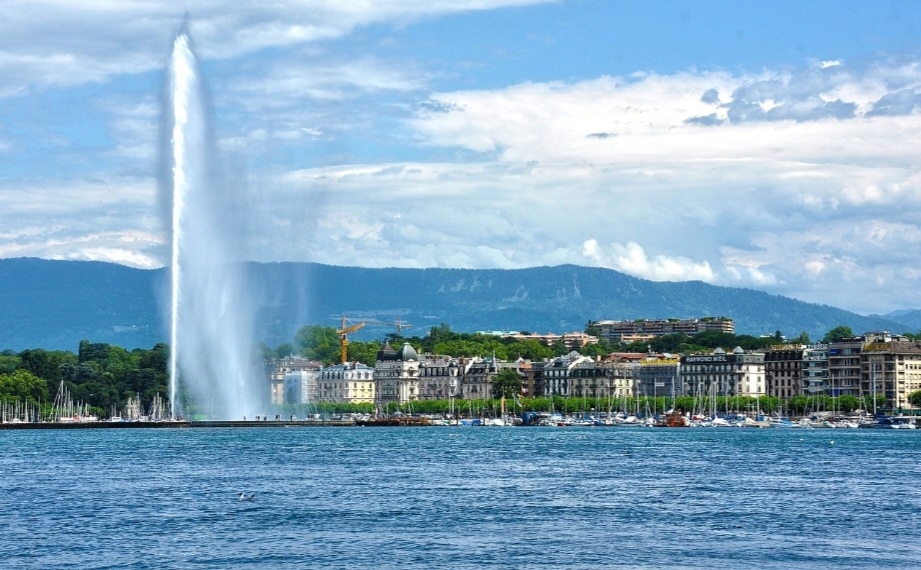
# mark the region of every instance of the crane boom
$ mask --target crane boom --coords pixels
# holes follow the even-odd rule
[[[351,325],[347,325],[347,320],[344,314],[341,320],[341,327],[337,331],[340,341],[340,362],[345,365],[348,361],[347,351],[348,343],[347,335],[360,329],[365,326],[364,322],[355,323]]]
[[[413,326],[411,323],[403,322],[402,319],[398,317],[392,324],[396,326],[398,335],[402,335],[403,328],[409,329]]]

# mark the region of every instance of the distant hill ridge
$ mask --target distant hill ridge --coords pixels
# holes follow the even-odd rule
[[[306,324],[337,325],[342,315],[369,323],[354,338],[368,340],[396,331],[395,321],[413,324],[414,330],[403,333],[423,335],[432,327],[444,322],[459,332],[505,329],[539,332],[567,332],[583,330],[588,320],[725,316],[734,319],[737,333],[759,335],[780,330],[790,338],[806,330],[814,340],[836,325],[848,325],[856,332],[883,330],[902,332],[917,329],[883,316],[863,316],[830,306],[808,303],[749,289],[713,286],[702,282],[655,282],[635,278],[613,270],[569,265],[511,270],[489,269],[419,269],[342,267],[310,263],[247,263],[247,268],[258,309],[256,339],[272,346],[291,341],[296,330]],[[81,338],[130,348],[148,348],[167,339],[159,298],[166,296],[167,270],[142,270],[109,263],[18,258],[0,260],[0,349],[38,348],[75,350]]]

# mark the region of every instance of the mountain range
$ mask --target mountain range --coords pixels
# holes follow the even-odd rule
[[[538,333],[583,331],[589,320],[723,316],[734,319],[737,334],[773,334],[777,329],[790,338],[806,331],[814,341],[839,324],[849,326],[856,333],[880,330],[895,332],[917,331],[921,326],[921,311],[906,310],[888,314],[864,316],[826,305],[810,303],[750,289],[714,286],[701,282],[655,282],[635,278],[613,270],[568,265],[510,270],[490,269],[417,269],[341,267],[311,263],[246,263],[248,283],[256,309],[255,341],[273,346],[292,341],[295,331],[308,323],[338,327],[344,314],[350,322],[366,324],[352,337],[367,341],[410,326],[414,328],[403,335],[425,335],[431,327],[446,323],[455,331],[514,330]],[[167,299],[168,270],[143,270],[110,263],[13,258],[0,260],[0,348],[18,351],[28,348],[75,350],[82,339],[133,348],[148,348],[167,339],[162,299]]]

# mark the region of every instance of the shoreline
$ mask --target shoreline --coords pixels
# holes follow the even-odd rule
[[[51,422],[16,422],[0,423],[0,430],[45,429],[55,430],[86,429],[168,429],[223,428],[278,428],[301,427],[354,427],[356,422],[349,420],[305,420],[283,421],[207,420],[209,421],[180,421],[112,422],[108,421],[55,423]]]

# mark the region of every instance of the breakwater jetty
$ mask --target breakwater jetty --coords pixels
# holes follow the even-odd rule
[[[237,420],[210,420],[206,421],[109,421],[83,422],[12,422],[0,423],[0,430],[43,429],[59,430],[78,429],[183,429],[206,428],[280,428],[303,427],[353,427],[357,424],[352,420],[251,420],[247,421]]]

